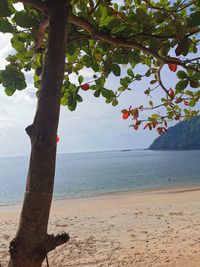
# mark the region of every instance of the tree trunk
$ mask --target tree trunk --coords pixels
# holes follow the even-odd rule
[[[64,73],[66,33],[66,29],[68,14],[67,0],[48,0],[49,28],[49,32],[48,43],[42,75],[41,86],[36,114],[33,123],[26,130],[30,138],[32,147],[25,194],[18,230],[15,238],[10,244],[10,258],[9,267],[37,267],[41,266],[48,252],[57,246],[68,241],[69,237],[66,233],[56,236],[48,236],[47,231],[48,222],[53,190],[56,154],[56,142],[57,130],[59,118],[61,91]]]

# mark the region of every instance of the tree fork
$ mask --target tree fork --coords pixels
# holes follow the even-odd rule
[[[27,179],[25,195],[17,233],[16,236],[10,244],[10,258],[9,267],[40,267],[45,258],[47,253],[56,247],[68,241],[70,237],[65,233],[57,236],[47,235],[47,229],[53,190],[55,169],[56,153],[56,138],[59,119],[61,91],[64,74],[65,54],[66,32],[66,27],[69,14],[69,8],[65,0],[48,0],[49,33],[47,50],[45,57],[45,61],[42,74],[41,87],[38,100],[38,104],[33,124],[29,126],[26,130],[31,140],[31,154]]]

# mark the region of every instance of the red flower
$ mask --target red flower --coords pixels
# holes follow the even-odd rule
[[[79,87],[83,90],[86,91],[90,88],[90,85],[87,83],[83,84]]]
[[[186,100],[184,100],[184,105],[187,106],[189,105],[189,102]]]
[[[57,135],[56,137],[56,142],[57,144],[60,140],[60,139]]]
[[[124,118],[122,119],[127,119],[130,115],[128,111],[126,112],[124,112],[122,117]]]

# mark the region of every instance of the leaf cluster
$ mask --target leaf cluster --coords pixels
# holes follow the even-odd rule
[[[197,115],[197,111],[193,110],[199,100],[200,69],[198,56],[192,57],[198,52],[199,38],[200,12],[199,1],[192,0],[186,1],[177,0],[172,2],[165,0],[156,2],[149,0],[125,0],[120,4],[105,0],[72,0],[70,18],[67,27],[67,36],[65,74],[63,83],[61,103],[70,110],[75,110],[77,103],[82,102],[81,84],[89,83],[89,88],[95,97],[103,97],[106,103],[110,103],[114,106],[118,104],[118,97],[127,90],[133,90],[134,83],[147,78],[151,81],[148,89],[144,88],[145,95],[151,97],[153,91],[161,89],[165,92],[160,104],[156,105],[150,99],[148,109],[154,109],[161,106],[165,107],[166,115],[157,114],[157,118],[150,116],[148,120],[148,128],[152,128],[152,121],[163,124],[163,119],[180,119],[183,115],[192,116]],[[40,39],[40,45],[38,45],[39,35],[43,21],[47,19],[46,13],[24,5],[24,9],[20,11],[16,10],[11,0],[0,0],[0,32],[12,34],[11,43],[15,53],[7,57],[8,64],[5,69],[0,71],[0,81],[5,89],[6,95],[12,95],[15,91],[24,89],[26,85],[24,73],[33,69],[35,86],[39,91],[44,58],[48,37],[48,27]],[[179,66],[183,68],[177,72],[178,83],[174,86],[174,93],[171,97],[169,93],[170,88],[165,88],[160,77],[161,67],[166,64],[171,65],[173,72]],[[109,77],[116,77],[116,88],[108,88],[106,82]],[[92,73],[90,80],[80,75],[85,68]],[[137,73],[136,68],[141,65],[145,65],[146,73]],[[122,76],[122,66],[127,68],[126,74]],[[176,58],[172,57],[175,50]]]

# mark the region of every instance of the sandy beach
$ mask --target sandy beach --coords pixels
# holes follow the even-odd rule
[[[71,238],[69,242],[49,254],[49,263],[51,267],[77,267],[85,266],[104,267],[108,266],[115,267],[127,266],[134,267],[200,267],[200,189],[186,189],[182,190],[160,191],[141,193],[127,193],[113,194],[92,198],[59,200],[53,202],[49,226],[49,233],[57,233],[61,231],[65,231],[69,232]],[[9,207],[0,207],[0,266],[5,267],[9,259],[8,250],[9,241],[14,237],[16,231],[20,210],[20,206],[11,206]],[[45,262],[42,266],[46,266]]]

